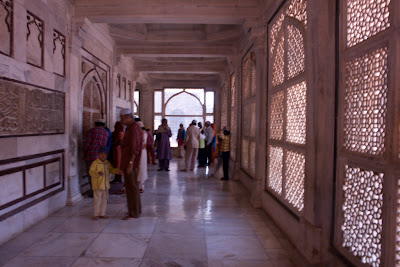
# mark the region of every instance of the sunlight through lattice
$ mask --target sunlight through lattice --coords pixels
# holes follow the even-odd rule
[[[390,0],[377,0],[373,1],[369,0],[347,0],[347,44],[349,47],[353,46],[386,29],[390,27],[389,13]]]
[[[271,101],[270,122],[270,138],[273,139],[278,140],[282,140],[283,136],[283,124],[284,102],[284,92],[282,91],[271,96]]]
[[[279,147],[270,146],[269,149],[269,173],[268,186],[277,193],[280,194],[282,193],[282,180],[283,158],[283,149]]]
[[[285,199],[299,211],[302,211],[304,207],[304,203],[305,165],[305,155],[291,151],[287,151],[286,154],[285,165],[286,169],[285,174]]]
[[[295,18],[300,21],[304,23],[304,25],[307,25],[307,14],[306,10],[307,6],[307,1],[305,0],[292,0],[292,1],[287,10],[287,15],[291,17]]]
[[[305,59],[304,42],[302,34],[298,28],[291,25],[289,25],[287,29],[288,29],[288,79],[292,78],[305,71]]]
[[[305,144],[306,138],[306,90],[307,92],[306,81],[291,87],[287,90],[287,114],[286,118],[287,122],[286,131],[286,141],[301,144]]]
[[[381,48],[371,53],[355,59],[346,63],[346,81],[344,115],[344,130],[345,136],[344,145],[347,150],[376,155],[384,154],[385,148],[386,114],[387,108],[387,48]]]
[[[343,241],[342,246],[348,249],[353,254],[361,258],[362,262],[374,266],[379,266],[380,262],[382,243],[381,245],[382,225],[383,187],[383,180],[384,174],[358,168],[346,165],[343,189],[344,193],[344,202],[342,207],[344,219],[341,228]]]
[[[283,83],[284,79],[284,65],[285,67],[284,60],[284,38],[282,35],[282,37],[279,41],[277,49],[273,63],[272,80],[272,85],[275,86],[279,85],[279,84]]]

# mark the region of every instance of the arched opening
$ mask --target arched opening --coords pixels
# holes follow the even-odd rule
[[[176,136],[181,122],[186,129],[193,120],[204,123],[206,121],[214,122],[214,92],[210,91],[206,91],[203,89],[198,89],[168,88],[162,90],[157,90],[154,95],[155,99],[154,104],[155,111],[154,122],[154,129],[157,129],[160,124],[162,118],[166,118],[173,134],[171,141],[171,147],[177,147]]]

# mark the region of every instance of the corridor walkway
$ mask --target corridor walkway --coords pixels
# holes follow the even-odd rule
[[[109,220],[92,221],[92,199],[85,199],[76,205],[65,207],[12,240],[0,247],[0,265],[11,266],[247,266],[262,266],[287,267],[292,266],[288,258],[288,252],[290,245],[279,230],[263,211],[254,209],[248,204],[248,195],[238,182],[231,181],[223,182],[209,175],[207,169],[200,169],[192,173],[179,172],[182,162],[173,159],[170,172],[156,172],[156,166],[151,167],[142,200],[143,213],[139,219],[124,221],[120,219],[126,211],[125,204],[125,196],[110,195],[108,209]]]

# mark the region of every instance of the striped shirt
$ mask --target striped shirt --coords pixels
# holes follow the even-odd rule
[[[221,145],[221,150],[219,151],[224,152],[230,151],[229,144],[230,146],[230,136],[228,135],[220,135],[221,140],[222,138]]]

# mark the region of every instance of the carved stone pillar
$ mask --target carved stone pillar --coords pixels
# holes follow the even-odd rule
[[[79,75],[81,60],[80,51],[84,37],[83,31],[79,29],[78,34],[73,34],[69,44],[70,52],[69,69],[70,67],[70,87],[66,97],[66,125],[67,123],[66,131],[69,137],[69,149],[67,153],[66,161],[67,193],[67,205],[73,205],[82,199],[79,181],[79,159],[78,155],[79,141],[79,120],[80,112],[79,104],[81,101],[81,92]]]
[[[256,121],[257,125],[256,140],[257,145],[256,156],[256,174],[254,178],[255,183],[250,198],[251,204],[255,207],[262,207],[262,202],[263,182],[265,178],[266,146],[266,129],[265,125],[267,114],[267,105],[266,101],[267,97],[266,92],[266,76],[265,43],[265,32],[263,25],[259,25],[256,29],[252,28],[256,35],[254,47],[256,66],[256,93],[257,97],[256,104]]]

